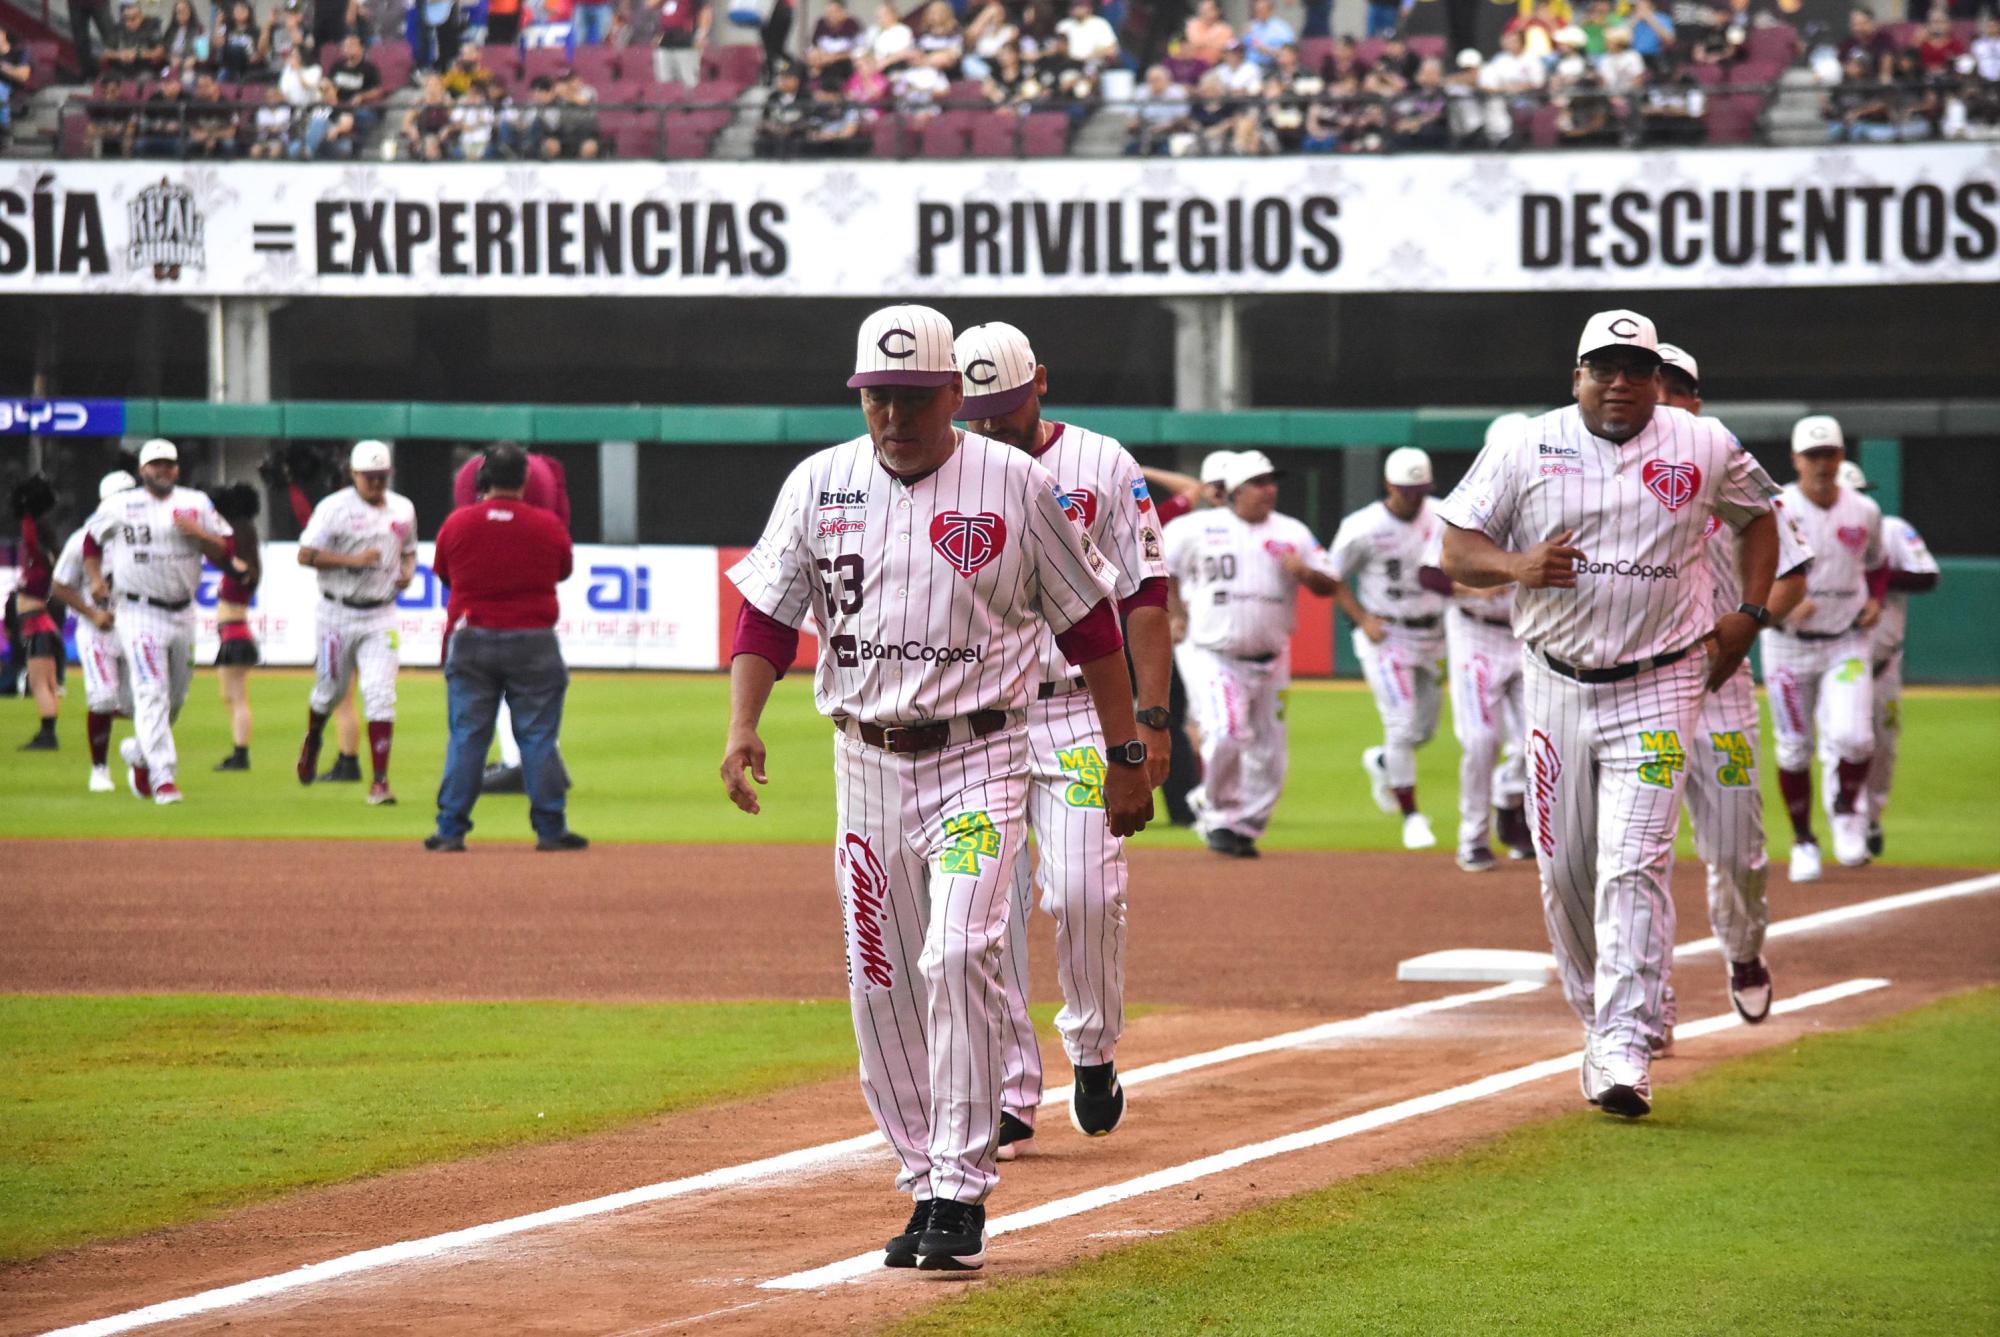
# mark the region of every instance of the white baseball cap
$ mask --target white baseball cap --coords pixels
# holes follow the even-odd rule
[[[1431,462],[1427,453],[1420,448],[1404,447],[1392,451],[1384,463],[1384,479],[1389,485],[1399,487],[1428,487],[1433,481]]]
[[[1487,426],[1484,437],[1484,445],[1489,448],[1505,434],[1516,431],[1532,420],[1529,414],[1518,412],[1510,412],[1497,417]]]
[[[1582,28],[1571,25],[1557,30],[1553,37],[1555,44],[1582,47],[1587,45],[1587,36]]]
[[[393,469],[390,447],[383,441],[372,439],[357,441],[350,454],[350,469],[354,472],[382,472]]]
[[[846,384],[851,389],[881,386],[939,387],[959,379],[951,324],[941,313],[921,305],[905,304],[882,308],[865,319],[858,332],[855,371]]]
[[[1792,432],[1791,447],[1793,454],[1806,453],[1823,449],[1844,450],[1844,437],[1839,423],[1831,415],[1807,415],[1796,423]]]
[[[137,480],[129,473],[123,470],[115,470],[102,477],[97,488],[100,502],[120,492],[135,489],[138,485]]]
[[[1659,343],[1656,350],[1664,364],[1675,368],[1684,373],[1698,388],[1700,383],[1700,377],[1698,363],[1694,357],[1678,346],[1670,343]]]
[[[1230,462],[1234,459],[1235,452],[1224,450],[1216,450],[1206,455],[1201,462],[1199,474],[1200,481],[1204,484],[1212,484],[1224,481],[1228,473]]]
[[[1627,309],[1615,309],[1596,313],[1588,321],[1578,342],[1577,355],[1579,361],[1594,352],[1611,347],[1636,347],[1658,356],[1659,348],[1655,324],[1648,318]]]
[[[1861,467],[1852,461],[1843,460],[1837,471],[1837,481],[1840,486],[1853,491],[1862,492],[1869,490],[1870,485]]]
[[[1251,480],[1277,473],[1276,468],[1264,453],[1258,450],[1249,450],[1233,454],[1225,468],[1222,480],[1226,492],[1232,493]]]
[[[174,443],[162,438],[152,438],[145,442],[140,449],[138,459],[141,466],[160,460],[178,463],[178,451]]]
[[[997,417],[1013,411],[1033,394],[1038,362],[1025,333],[1004,321],[972,326],[958,335],[955,345],[956,358],[962,379],[964,402],[958,418],[969,421]]]

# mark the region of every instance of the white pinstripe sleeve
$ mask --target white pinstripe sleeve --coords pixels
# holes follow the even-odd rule
[[[1733,436],[1729,436],[1725,470],[1716,490],[1714,508],[1716,515],[1733,528],[1739,530],[1758,516],[1769,512],[1779,489],[1759,463]]]
[[[1454,490],[1437,508],[1441,519],[1459,528],[1480,531],[1497,544],[1507,547],[1515,523],[1520,496],[1521,472],[1515,462],[1520,436],[1510,432],[1484,446],[1473,465]]]
[[[1123,448],[1106,441],[1113,457],[1106,473],[1112,484],[1100,549],[1117,567],[1119,574],[1115,594],[1122,600],[1132,597],[1146,579],[1163,579],[1167,574],[1160,550],[1157,513],[1153,508],[1139,466]],[[1142,531],[1150,528],[1155,536],[1149,546]]]
[[[320,501],[315,507],[298,541],[300,548],[324,548],[327,543],[328,531],[332,524],[342,493],[337,491]]]
[[[813,459],[802,462],[786,480],[758,543],[727,574],[748,603],[772,618],[793,628],[801,625],[808,611],[813,579],[812,559],[806,543]]]
[[[1365,564],[1368,556],[1366,509],[1345,517],[1336,532],[1325,563],[1328,573],[1349,584]]]
[[[97,543],[101,549],[107,546],[111,537],[116,532],[121,518],[111,510],[108,504],[102,502],[99,508],[85,521],[84,528]]]
[[[1814,560],[1814,553],[1790,509],[1783,506],[1774,499],[1774,508],[1777,518],[1779,534],[1779,551],[1776,576],[1782,578],[1808,569]]]
[[[1886,558],[1883,536],[1883,517],[1879,505],[1870,500],[1871,519],[1869,526],[1869,541],[1863,556],[1863,571],[1871,571],[1885,564]]]
[[[1099,551],[1082,528],[1072,522],[1064,506],[1062,488],[1044,468],[1031,464],[1026,477],[1028,518],[1026,540],[1035,605],[1052,630],[1060,635],[1078,622],[1116,589],[1119,572]]]

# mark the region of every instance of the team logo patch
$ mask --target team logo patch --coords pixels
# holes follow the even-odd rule
[[[1548,735],[1540,730],[1533,730],[1529,740],[1532,762],[1531,771],[1536,810],[1536,841],[1543,856],[1553,858],[1556,852],[1555,817],[1554,811],[1557,798],[1557,786],[1563,767],[1558,750]]]
[[[1059,500],[1069,517],[1087,529],[1094,526],[1098,510],[1098,501],[1095,493],[1089,488],[1079,488],[1059,494]]]
[[[1843,546],[1853,551],[1859,551],[1866,545],[1867,535],[1866,527],[1856,526],[1841,526],[1836,529],[1836,537]]]
[[[1676,511],[1693,499],[1700,489],[1701,472],[1696,464],[1670,462],[1656,459],[1647,461],[1642,470],[1642,483],[1671,511]]]
[[[1705,522],[1702,534],[1704,540],[1711,538],[1718,532],[1722,523],[1717,515],[1711,514]]]
[[[836,861],[847,891],[846,922],[849,980],[851,987],[858,976],[869,990],[887,990],[895,985],[895,969],[884,945],[889,885],[886,870],[868,837],[849,832],[837,848]]]
[[[989,512],[970,514],[948,511],[935,515],[930,526],[930,539],[933,547],[962,577],[970,578],[996,558],[1003,548],[1006,537],[1006,525],[1003,516]]]
[[[1085,746],[1058,750],[1057,766],[1072,779],[1064,793],[1064,801],[1074,808],[1103,809],[1103,788],[1106,777],[1106,764],[1096,746]]]
[[[1162,561],[1162,547],[1159,532],[1150,525],[1143,525],[1140,534],[1143,555],[1146,562],[1156,563]]]
[[[976,876],[981,872],[981,860],[1001,854],[1001,838],[986,811],[975,811],[947,818],[944,823],[944,830],[949,839],[940,856],[940,872]]]
[[[1131,486],[1132,495],[1138,509],[1142,512],[1150,511],[1152,507],[1149,490],[1144,477],[1132,479]]]
[[[1685,770],[1686,756],[1676,730],[1647,730],[1640,733],[1639,746],[1644,758],[1638,768],[1637,775],[1641,783],[1660,788],[1673,788],[1675,774]]]
[[[1272,557],[1280,560],[1295,553],[1297,549],[1296,544],[1274,540],[1266,540],[1263,545],[1265,551]]]

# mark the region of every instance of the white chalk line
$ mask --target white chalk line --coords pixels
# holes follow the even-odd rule
[[[56,1330],[44,1337],[103,1337],[235,1306],[365,1272],[430,1259],[531,1231],[692,1194],[832,1168],[887,1145],[878,1131],[854,1137],[507,1219],[358,1252]],[[1121,1072],[1121,1082],[1131,1087],[1219,1063],[1361,1033],[1408,1018],[1534,991],[1542,984],[1516,982],[1429,1000]],[[2000,887],[2000,876],[1991,874],[1773,923],[1769,937],[1838,923]],[[1066,1104],[1071,1090],[1067,1085],[1047,1090],[1043,1106]],[[1716,950],[1712,937],[1676,949],[1678,954]]]
[[[1327,1124],[1229,1150],[1043,1204],[987,1223],[988,1239],[1070,1218],[1276,1157],[1307,1150],[1432,1113],[1484,1099],[1552,1076],[1576,1074],[1584,1054],[1579,1050],[1359,1113]],[[761,1289],[800,1291],[825,1289],[883,1272],[880,1248],[859,1256],[759,1283]],[[1797,1012],[1889,986],[1885,979],[1855,979],[1774,1002],[1773,1013]],[[1745,1024],[1734,1011],[1677,1028],[1677,1040],[1698,1038]]]

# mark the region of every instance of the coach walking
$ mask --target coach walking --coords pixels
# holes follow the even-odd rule
[[[485,452],[486,498],[452,512],[437,536],[433,561],[434,574],[448,587],[446,670],[450,738],[439,794],[437,830],[423,842],[435,852],[463,852],[500,703],[506,701],[521,750],[524,783],[539,851],[581,850],[588,840],[568,830],[565,813],[566,793],[556,749],[568,676],[554,628],[559,615],[557,587],[572,571],[572,548],[567,529],[553,512],[524,503],[529,457],[519,446],[503,443]]]

